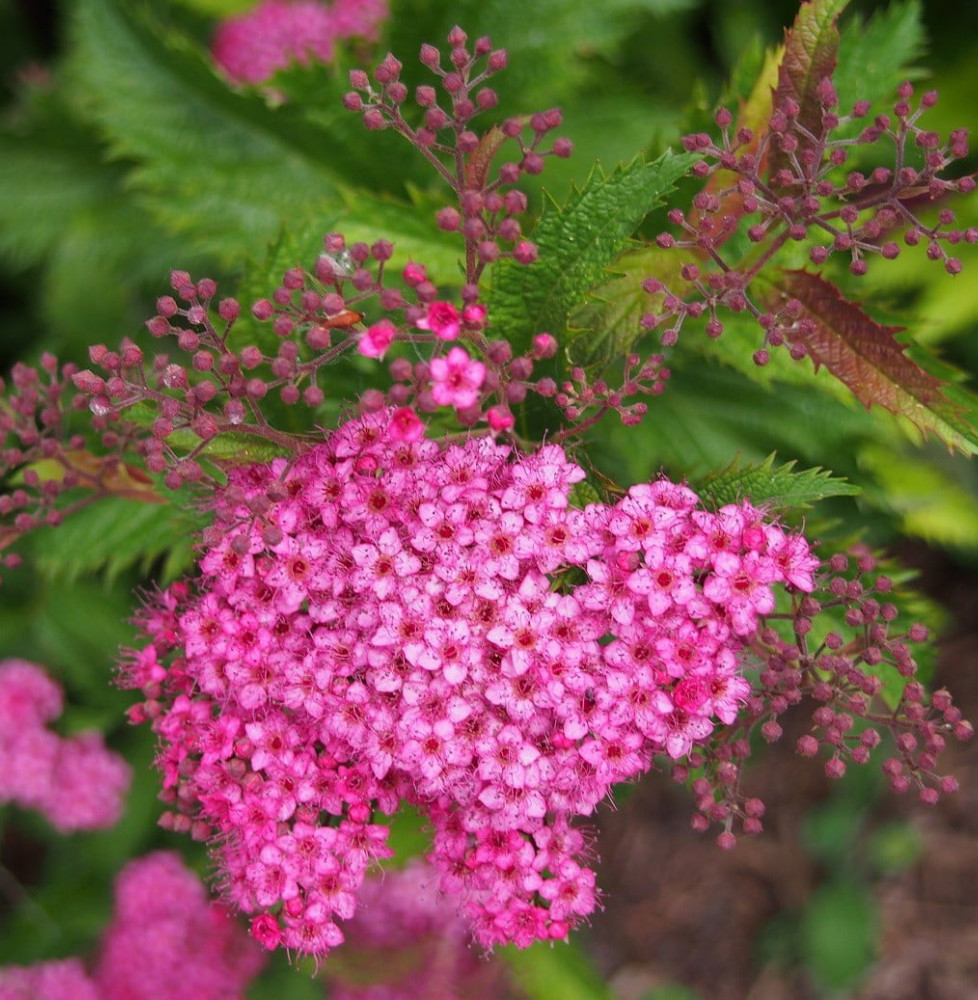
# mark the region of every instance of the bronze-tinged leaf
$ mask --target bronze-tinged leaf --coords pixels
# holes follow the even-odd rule
[[[499,126],[493,125],[482,137],[478,145],[468,156],[465,169],[467,187],[471,189],[480,190],[486,186],[491,165],[499,149],[507,138]]]
[[[127,499],[151,503],[164,503],[163,499],[156,490],[151,478],[139,467],[121,461],[115,457],[97,456],[85,450],[67,449],[59,453],[58,462],[50,464],[47,474],[38,470],[42,478],[61,478],[70,470],[81,477],[80,486]],[[50,468],[56,464],[56,471]]]
[[[782,270],[768,295],[767,307],[776,313],[789,298],[801,304],[800,320],[785,332],[790,341],[803,344],[817,369],[823,365],[837,378],[868,408],[875,404],[908,419],[924,434],[933,433],[950,446],[971,454],[978,453],[978,433],[970,419],[976,410],[968,403],[951,399],[949,393],[964,401],[961,390],[929,371],[907,353],[907,348],[895,338],[902,328],[880,325],[870,318],[859,305],[845,299],[838,288],[817,274],[801,270]]]
[[[822,109],[815,90],[824,78],[831,78],[836,66],[839,41],[839,33],[835,22],[850,0],[812,0],[802,4],[792,28],[785,32],[784,54],[778,72],[778,81],[774,96],[774,110],[782,108],[788,98],[793,99],[799,107],[798,123],[813,136],[818,136],[822,129]],[[785,155],[775,147],[770,156],[771,176],[789,165]],[[801,135],[799,150],[807,144]]]

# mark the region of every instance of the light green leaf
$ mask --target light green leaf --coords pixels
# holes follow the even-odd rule
[[[868,492],[876,505],[897,515],[901,531],[934,544],[972,550],[978,548],[978,475],[972,463],[955,460],[935,448],[925,449],[926,460],[906,449],[888,449],[870,440],[858,449],[858,463],[876,480]]]
[[[217,18],[228,18],[245,12],[255,8],[254,0],[177,0],[181,5],[205,15]]]
[[[668,283],[677,277],[684,260],[681,251],[663,250],[653,245],[638,249],[625,251],[609,268],[613,275],[589,293],[586,301],[571,314],[566,340],[566,353],[570,364],[585,366],[595,365],[601,366],[628,354],[642,336],[648,336],[640,327],[641,316],[653,309],[654,300],[641,286],[649,276]]]

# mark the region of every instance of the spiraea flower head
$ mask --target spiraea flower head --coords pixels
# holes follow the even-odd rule
[[[618,504],[573,505],[570,492],[585,474],[554,444],[525,455],[482,436],[445,446],[404,432],[404,417],[383,408],[347,422],[296,459],[237,469],[216,499],[216,527],[202,556],[198,583],[173,587],[143,613],[148,644],[128,668],[130,681],[147,695],[144,713],[158,733],[169,825],[213,841],[227,899],[256,918],[251,931],[261,942],[321,956],[341,942],[370,868],[388,856],[387,829],[374,818],[409,802],[428,817],[434,832],[430,856],[438,881],[484,947],[563,937],[597,905],[595,878],[587,863],[588,839],[571,821],[591,813],[613,785],[643,773],[656,753],[681,758],[734,716],[749,692],[736,660],[779,584],[805,587],[816,564],[807,547],[745,503],[708,513],[690,489],[664,480],[632,488]]]

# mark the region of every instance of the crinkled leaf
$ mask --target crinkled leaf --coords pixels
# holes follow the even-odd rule
[[[950,446],[971,454],[978,452],[978,434],[970,418],[978,409],[965,390],[932,373],[937,364],[926,360],[922,352],[916,350],[913,357],[896,338],[899,328],[877,324],[856,303],[846,300],[838,288],[817,274],[798,270],[782,271],[780,285],[784,295],[798,300],[802,307],[802,317],[813,322],[796,326],[794,340],[803,345],[817,368],[823,365],[837,378],[868,408],[876,404],[911,421],[924,434],[933,433]]]
[[[532,234],[541,259],[527,267],[507,261],[496,267],[491,293],[489,314],[496,333],[520,346],[537,332],[548,331],[559,337],[566,328],[571,311],[583,301],[588,291],[604,277],[607,267],[625,247],[629,238],[647,214],[659,206],[696,157],[667,153],[651,164],[636,161],[607,175],[597,166],[582,189],[574,189],[564,206],[550,205]]]
[[[807,509],[818,501],[829,497],[858,495],[862,492],[860,487],[834,475],[829,471],[816,467],[795,472],[795,460],[776,466],[773,452],[762,463],[743,465],[738,458],[725,469],[709,476],[702,482],[697,484],[697,492],[707,501],[716,506],[748,500],[757,505],[762,505],[778,511]]]
[[[822,108],[815,90],[824,78],[831,78],[836,66],[839,42],[839,34],[836,24],[838,16],[850,0],[813,0],[802,4],[791,29],[786,32],[784,54],[779,67],[777,85],[774,97],[774,108],[781,108],[789,98],[799,106],[797,121],[815,137],[821,132]],[[776,148],[770,158],[772,174],[787,165],[786,155]],[[805,143],[803,139],[799,145],[804,149]]]

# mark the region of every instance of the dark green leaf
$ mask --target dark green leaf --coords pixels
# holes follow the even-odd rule
[[[805,964],[823,987],[832,990],[849,990],[867,972],[876,952],[878,928],[878,910],[868,887],[852,883],[830,882],[818,888],[808,901],[802,915],[800,931],[802,955]]]
[[[338,175],[333,165],[339,146],[322,127],[309,124],[300,109],[291,106],[271,107],[261,95],[234,93],[209,65],[203,53],[178,32],[152,19],[143,5],[123,0],[78,0],[73,26],[72,76],[91,98],[93,115],[105,131],[115,155],[136,160],[133,182],[147,194],[148,203],[168,224],[194,236],[197,245],[227,261],[238,262],[244,249],[256,247],[273,238],[283,220],[305,219],[326,213],[337,198]],[[323,100],[338,99],[343,88],[339,80]]]

